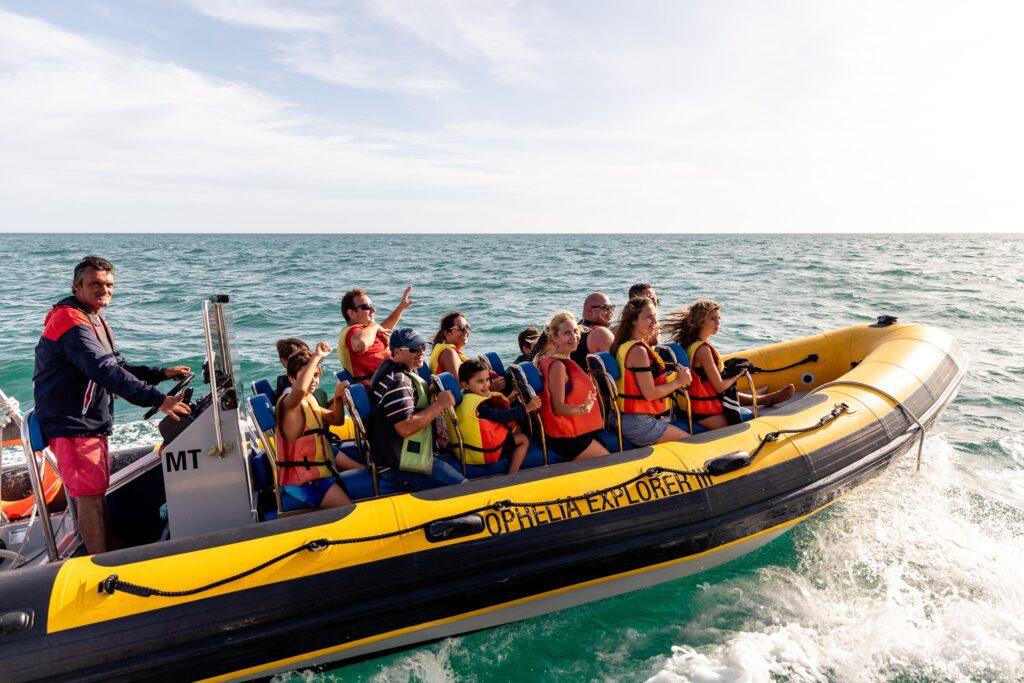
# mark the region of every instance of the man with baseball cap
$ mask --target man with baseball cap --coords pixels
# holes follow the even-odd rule
[[[426,383],[416,372],[423,362],[427,340],[411,328],[399,328],[392,333],[389,340],[390,358],[383,361],[370,379],[369,394],[373,408],[369,428],[373,460],[380,469],[381,478],[400,489],[420,490],[462,482],[466,480],[459,471],[446,462],[433,456],[434,421],[443,410],[454,407],[454,397],[450,391],[442,391],[431,403]]]

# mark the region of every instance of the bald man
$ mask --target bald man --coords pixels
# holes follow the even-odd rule
[[[581,324],[584,329],[577,350],[570,356],[582,369],[587,370],[586,358],[587,354],[609,351],[614,337],[610,325],[614,315],[615,307],[604,293],[596,292],[591,294],[585,299]]]

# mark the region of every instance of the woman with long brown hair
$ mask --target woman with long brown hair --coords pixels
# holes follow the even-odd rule
[[[687,308],[669,317],[665,330],[674,342],[686,349],[693,374],[693,380],[689,389],[690,400],[693,407],[693,420],[708,429],[715,429],[729,425],[721,399],[724,393],[735,386],[739,376],[723,379],[721,374],[725,366],[716,350],[708,340],[719,332],[721,321],[721,305],[710,299],[699,299]],[[758,405],[773,405],[789,399],[794,395],[794,386],[790,384],[774,392],[758,397]],[[750,395],[737,392],[739,401],[742,405],[751,405],[753,400]]]
[[[618,403],[623,437],[640,447],[688,437],[690,433],[670,423],[669,415],[671,405],[669,397],[690,383],[690,372],[685,368],[680,368],[672,378],[659,355],[651,347],[648,340],[657,339],[659,330],[657,308],[653,300],[647,297],[637,297],[629,300],[622,310],[611,349],[619,366]]]

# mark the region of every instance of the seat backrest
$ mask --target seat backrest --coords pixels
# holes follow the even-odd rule
[[[502,377],[505,375],[505,368],[500,358],[496,352],[491,351],[482,354],[481,359],[485,360],[491,371]]]
[[[607,351],[587,355],[587,365],[589,373],[598,389],[599,403],[603,419],[607,419],[609,413],[618,413],[616,400],[618,395],[616,380],[619,374],[617,362]]]
[[[348,384],[356,384],[351,374],[347,370],[343,368],[335,373],[336,379],[339,382],[345,381],[350,383]]]
[[[600,352],[596,354],[591,354],[591,356],[597,356],[600,360],[603,366],[604,372],[608,374],[613,381],[618,381],[621,373],[617,362],[614,356],[609,352]]]
[[[47,442],[43,436],[38,419],[35,414],[34,408],[23,415],[23,440],[27,431],[28,441],[32,452],[39,453],[45,450],[47,446]]]
[[[361,384],[357,383],[349,386],[347,390],[348,391],[359,418],[364,422],[369,418],[372,411],[372,405],[366,387]]]
[[[684,349],[677,343],[672,342],[670,343],[662,344],[657,347],[657,351],[662,359],[667,362],[675,362],[678,366],[688,368],[690,367],[688,355]]]
[[[538,368],[534,363],[527,361],[512,367],[518,367],[536,394],[540,395],[543,391],[543,380],[540,372]]]
[[[462,401],[463,396],[458,382],[452,374],[447,372],[443,372],[436,376],[440,382],[444,390],[451,391],[454,397],[456,406],[460,404]]]
[[[273,433],[276,426],[276,419],[273,407],[271,406],[269,398],[261,392],[248,399],[249,410],[259,429],[263,432]]]
[[[417,372],[422,379],[429,384],[431,380],[431,374],[429,366],[425,361],[417,370]]]
[[[259,395],[261,394],[267,396],[272,402],[275,396],[275,392],[272,384],[267,378],[261,378],[252,383],[251,388],[253,395]]]

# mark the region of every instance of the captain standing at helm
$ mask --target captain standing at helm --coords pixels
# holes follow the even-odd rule
[[[413,286],[406,286],[400,303],[382,323],[376,323],[375,316],[376,309],[368,294],[360,288],[354,288],[343,295],[340,306],[346,324],[339,333],[338,353],[341,366],[351,374],[354,381],[367,385],[376,369],[389,356],[388,339],[406,309],[414,303],[409,297]]]
[[[58,469],[68,493],[76,504],[79,528],[89,554],[105,552],[111,545],[106,522],[105,495],[110,478],[108,438],[112,432],[115,394],[141,407],[155,407],[177,421],[179,414],[188,414],[190,409],[178,396],[167,396],[152,386],[166,379],[179,377],[191,371],[188,366],[154,367],[128,364],[117,350],[112,331],[100,311],[110,304],[114,289],[114,267],[108,260],[88,255],[74,269],[72,296],[59,301],[46,316],[44,330],[35,350],[34,389],[35,411],[44,435],[57,459]]]

